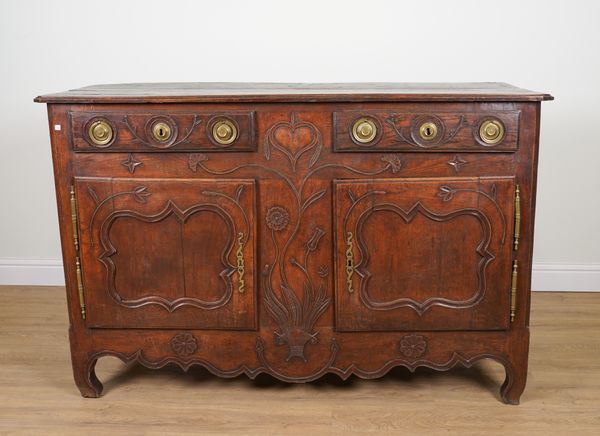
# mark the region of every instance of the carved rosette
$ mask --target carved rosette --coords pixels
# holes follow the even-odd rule
[[[266,218],[267,226],[271,229],[275,231],[280,231],[284,229],[288,225],[289,221],[289,215],[288,211],[284,208],[280,206],[274,206],[268,209]]]
[[[198,347],[197,339],[190,333],[181,333],[176,335],[171,339],[170,343],[173,350],[179,357],[187,357],[191,355],[197,351]]]
[[[422,356],[426,352],[427,348],[427,344],[426,340],[423,336],[414,334],[404,336],[399,343],[399,350],[401,354],[408,358],[412,359],[416,359]]]

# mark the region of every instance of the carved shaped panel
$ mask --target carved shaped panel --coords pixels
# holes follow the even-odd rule
[[[82,243],[82,263],[89,324],[108,327],[116,318],[105,314],[104,306],[122,312],[123,323],[138,327],[172,326],[185,325],[204,328],[253,327],[255,323],[254,260],[254,183],[247,180],[199,180],[105,179],[81,178],[76,181]]]
[[[487,329],[500,328],[506,324],[507,295],[503,288],[510,275],[510,246],[506,243],[507,217],[512,214],[511,180],[447,179],[431,179],[377,180],[370,182],[336,181],[336,238],[337,248],[336,297],[338,304],[337,325],[341,330],[386,329],[453,329],[473,327]]]

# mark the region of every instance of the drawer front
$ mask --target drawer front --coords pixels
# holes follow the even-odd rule
[[[71,125],[73,149],[77,152],[109,152],[122,151],[126,152],[211,151],[217,152],[232,151],[256,151],[255,128],[255,117],[253,111],[211,112],[132,112],[79,112],[68,112]]]
[[[256,325],[255,256],[255,181],[247,179],[173,179],[76,177],[74,186],[80,233],[81,267],[87,313],[87,327],[242,329],[254,329]]]
[[[507,328],[509,320],[509,291],[510,287],[513,220],[514,179],[510,177],[481,178],[393,179],[365,181],[338,180],[334,183],[336,260],[336,329],[348,331],[388,330],[464,330],[473,329],[490,330]]]
[[[518,110],[482,112],[456,111],[438,111],[432,112],[423,106],[423,112],[386,110],[344,111],[337,111],[333,113],[334,133],[334,152],[376,152],[395,151],[428,152],[449,152],[456,151],[481,152],[516,151],[518,147],[518,136],[520,112]]]

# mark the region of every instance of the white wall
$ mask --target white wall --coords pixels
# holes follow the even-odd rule
[[[557,100],[543,104],[535,258],[536,268],[534,289],[600,289],[600,131],[600,57],[599,2],[589,1],[387,1],[211,1],[71,1],[3,0],[0,15],[0,205],[0,283],[46,283],[61,280],[60,254],[45,106],[32,103],[33,96],[96,83],[162,81],[505,81],[526,88],[553,93]]]

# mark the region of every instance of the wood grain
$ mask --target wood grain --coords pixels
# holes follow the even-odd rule
[[[98,361],[98,372],[111,393],[98,400],[82,399],[72,380],[67,333],[68,327],[64,287],[8,287],[0,288],[0,434],[80,434],[83,427],[90,433],[119,435],[144,434],[258,434],[480,434],[485,430],[485,434],[579,434],[597,434],[600,422],[600,294],[564,293],[534,293],[532,297],[531,344],[528,386],[518,408],[506,406],[493,399],[498,396],[497,387],[505,375],[502,366],[491,361],[481,361],[469,370],[458,368],[443,373],[419,368],[414,375],[400,367],[381,379],[366,381],[354,377],[342,384],[336,376],[327,376],[315,383],[289,385],[264,375],[253,381],[243,377],[227,380],[217,378],[196,367],[184,375],[180,369],[169,367],[155,371],[136,366],[127,366],[112,357]]]
[[[115,103],[218,102],[313,102],[410,101],[530,101],[553,100],[551,95],[523,89],[504,83],[493,82],[483,83],[323,83],[319,84],[293,83],[251,83],[201,82],[199,83],[139,83],[96,85],[37,97],[35,102],[52,103]]]

